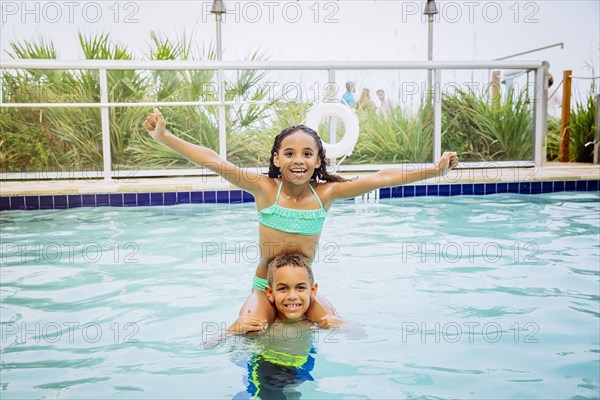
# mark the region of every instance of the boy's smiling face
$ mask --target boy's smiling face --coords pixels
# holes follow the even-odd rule
[[[264,288],[269,300],[273,302],[278,312],[278,319],[285,320],[297,320],[302,319],[317,291],[317,284],[310,282],[309,274],[306,268],[300,266],[286,265],[276,269],[273,274],[272,287],[268,286]]]

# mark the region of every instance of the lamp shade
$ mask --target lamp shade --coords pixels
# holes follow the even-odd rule
[[[423,14],[428,15],[433,15],[438,14],[438,11],[436,5],[435,0],[427,0]]]
[[[226,13],[226,9],[223,0],[214,0],[210,12],[214,14],[222,14]]]

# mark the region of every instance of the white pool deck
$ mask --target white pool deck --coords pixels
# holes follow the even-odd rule
[[[139,178],[132,177],[120,180],[106,181],[100,178],[87,180],[81,179],[4,181],[0,182],[0,196],[13,196],[71,194],[147,193],[158,192],[185,192],[211,190],[226,190],[236,188],[216,175],[187,177]],[[487,183],[512,182],[586,180],[600,179],[600,165],[588,164],[576,164],[548,163],[541,167],[528,167],[473,169],[456,169],[445,176],[412,183],[416,185],[421,184]],[[349,172],[339,174],[346,177],[353,177],[371,172]]]

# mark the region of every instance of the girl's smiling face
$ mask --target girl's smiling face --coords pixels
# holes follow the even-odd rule
[[[279,151],[274,154],[273,163],[276,167],[280,168],[282,178],[289,181],[300,184],[305,182],[309,182],[315,170],[320,167],[321,163],[318,156],[318,148],[314,139],[305,132],[299,130],[282,139]]]
[[[269,300],[273,303],[277,309],[278,313],[277,319],[290,321],[302,319],[310,306],[310,302],[316,294],[317,290],[317,284],[310,281],[310,277],[307,269],[301,266],[286,265],[276,269],[273,273],[272,286],[265,287],[265,291]]]

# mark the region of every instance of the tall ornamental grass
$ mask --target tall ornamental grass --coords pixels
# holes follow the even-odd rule
[[[574,109],[572,109],[570,119],[570,161],[581,162],[586,163],[593,162],[593,155],[594,145],[584,145],[594,140],[595,134],[595,129],[599,129],[595,125],[595,115],[597,106],[592,90],[587,98],[585,102],[577,101]]]
[[[594,145],[584,145],[594,140],[595,134],[595,115],[597,105],[595,99],[595,87],[593,84],[587,97],[584,101],[580,100],[576,101],[575,107],[571,109],[569,129],[569,162],[589,163],[593,162],[593,155]],[[548,131],[546,145],[547,161],[558,161],[560,145],[560,119],[556,117],[549,117],[548,122]]]
[[[459,90],[454,94],[444,96],[442,106],[442,147],[458,152],[461,156],[461,160],[470,161],[532,160],[533,128],[532,110],[525,91],[518,93],[509,92],[507,96],[494,103],[486,95],[475,91],[465,91]]]
[[[353,163],[412,163],[431,162],[433,150],[433,130],[431,109],[422,105],[414,115],[398,106],[391,108],[386,118],[372,109],[359,111],[360,135],[355,149],[349,161]]]

